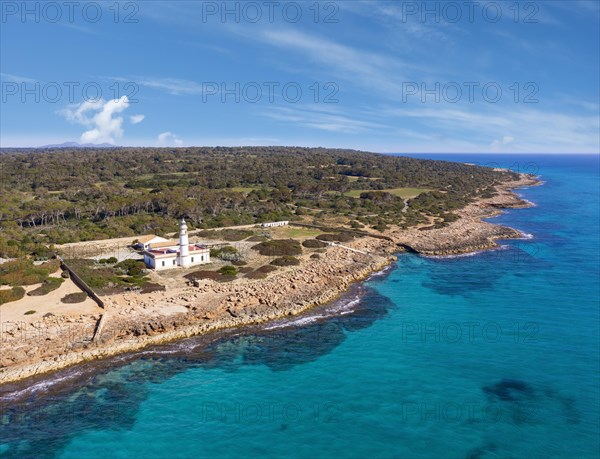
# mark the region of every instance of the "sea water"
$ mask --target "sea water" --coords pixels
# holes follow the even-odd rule
[[[522,240],[503,241],[499,250],[458,257],[429,258],[401,253],[395,266],[355,287],[340,300],[297,317],[257,327],[186,340],[131,356],[122,356],[97,364],[82,365],[45,378],[0,388],[0,457],[5,458],[185,458],[189,457],[376,458],[591,458],[599,455],[599,177],[597,156],[499,156],[454,155],[441,158],[502,167],[539,174],[545,185],[518,191],[536,207],[508,211],[490,221],[516,228],[525,233]]]

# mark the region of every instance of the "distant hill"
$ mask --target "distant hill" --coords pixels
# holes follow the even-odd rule
[[[81,144],[77,142],[65,142],[60,144],[53,144],[45,145],[35,148],[42,149],[48,149],[71,148],[117,148],[117,146],[112,144],[106,143],[97,144],[89,143]]]

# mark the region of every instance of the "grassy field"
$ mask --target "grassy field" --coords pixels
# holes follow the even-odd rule
[[[248,193],[254,190],[258,190],[262,188],[260,187],[234,187],[230,188],[223,189],[223,190],[227,191],[231,191],[243,193]],[[263,187],[266,188],[264,189],[271,190],[271,188],[269,187]]]
[[[430,189],[419,188],[403,187],[405,188],[400,188],[377,190],[351,190],[345,193],[345,195],[351,197],[355,198],[359,198],[362,192],[379,191],[386,192],[402,198],[407,199],[415,197],[424,192],[433,191]],[[331,193],[339,194],[339,192],[328,192]]]
[[[315,229],[308,228],[294,227],[289,226],[287,227],[282,227],[273,229],[274,237],[279,238],[311,238],[316,236],[322,233],[322,231]]]
[[[349,181],[351,182],[355,182],[359,180],[360,177],[356,176],[347,176]],[[369,180],[381,180],[381,178],[375,177],[363,177],[364,179]]]

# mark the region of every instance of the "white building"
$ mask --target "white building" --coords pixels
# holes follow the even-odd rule
[[[168,239],[163,238],[159,236],[153,235],[140,236],[142,237],[137,238],[137,242],[134,247],[140,249],[147,250],[153,244],[168,242]]]
[[[264,228],[271,227],[277,227],[284,226],[288,225],[289,221],[279,221],[275,222],[271,222],[263,223],[260,225]]]
[[[150,243],[148,248],[144,252],[144,261],[147,267],[156,270],[161,270],[172,269],[178,267],[189,267],[202,264],[210,263],[210,250],[205,246],[201,244],[196,244],[190,245],[188,239],[187,226],[183,218],[180,227],[179,240],[178,244],[174,241]]]

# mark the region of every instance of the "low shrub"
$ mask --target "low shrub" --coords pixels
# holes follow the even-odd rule
[[[166,289],[164,285],[159,284],[155,283],[147,282],[143,284],[141,288],[140,293],[144,294],[159,291],[165,291]]]
[[[278,270],[276,266],[269,265],[265,265],[256,269],[257,272],[268,273]]]
[[[64,281],[64,279],[62,278],[49,277],[43,282],[41,286],[27,293],[28,296],[40,296],[45,295],[59,288]]]
[[[281,239],[279,240],[271,240],[262,242],[252,247],[252,249],[257,250],[261,255],[270,256],[301,255],[302,251],[302,247],[300,243],[293,239]]]
[[[319,254],[315,253],[314,253],[309,257],[312,259],[319,259],[321,258]]]
[[[341,233],[331,233],[323,234],[316,236],[316,240],[317,239],[321,241],[334,242],[350,242],[355,238],[352,234],[340,232]]]
[[[320,240],[316,239],[310,239],[303,241],[302,245],[307,248],[322,248],[327,246],[328,245],[324,242]]]
[[[228,265],[220,268],[218,272],[223,275],[230,275],[234,276],[237,275],[238,271],[236,267],[234,266]]]
[[[121,270],[121,271],[129,276],[136,277],[143,277],[146,273],[146,267],[144,262],[138,261],[131,259],[126,259],[115,265],[115,267]]]
[[[268,240],[268,238],[264,236],[256,235],[248,238],[247,241],[252,242],[262,242]]]
[[[10,302],[19,300],[24,297],[25,293],[25,289],[21,287],[12,287],[14,288],[0,290],[0,305]]]
[[[27,311],[23,314],[26,315],[31,315],[36,313],[36,311],[34,310],[31,310]]]
[[[389,227],[384,222],[380,222],[373,226],[373,230],[374,229],[380,232],[383,232],[389,229]]]
[[[215,271],[204,270],[200,270],[188,274],[183,277],[187,278],[189,280],[198,280],[205,279],[218,280],[221,275],[221,274]]]
[[[20,286],[31,285],[41,283],[47,278],[49,274],[53,273],[59,269],[59,264],[58,260],[52,260],[35,266],[32,261],[28,259],[18,259],[4,263],[0,265],[0,285],[3,284],[14,286]]]
[[[283,267],[284,266],[296,266],[300,264],[300,260],[292,256],[286,256],[278,258],[277,258],[270,263],[270,265]]]
[[[71,304],[80,303],[86,300],[87,296],[87,293],[83,292],[74,292],[76,293],[71,293],[64,296],[61,300],[62,303]]]
[[[241,261],[241,256],[236,248],[231,246],[226,246],[210,250],[210,256],[214,258],[218,258],[225,261],[236,262]]]

